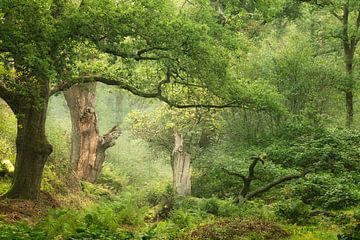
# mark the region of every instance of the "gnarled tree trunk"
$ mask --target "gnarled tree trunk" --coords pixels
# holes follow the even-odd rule
[[[12,198],[33,199],[37,199],[40,189],[44,166],[48,157],[52,151],[52,147],[48,142],[45,133],[45,125],[49,95],[49,85],[45,82],[40,89],[40,96],[41,104],[30,103],[20,100],[11,106],[17,117],[16,160],[14,178],[12,187],[5,195],[5,197]]]
[[[80,179],[86,180],[91,182],[95,182],[101,170],[105,157],[105,151],[107,149],[115,144],[115,140],[120,136],[120,131],[117,126],[113,127],[108,133],[103,136],[100,135],[97,125],[97,119],[94,106],[96,94],[96,82],[92,83],[86,83],[75,85],[66,91],[64,93],[70,112],[72,125],[72,141],[71,158],[75,175]]]
[[[191,155],[183,151],[183,139],[181,134],[175,133],[175,146],[172,153],[172,159],[171,163],[173,174],[173,187],[176,194],[182,196],[186,196],[191,195]]]

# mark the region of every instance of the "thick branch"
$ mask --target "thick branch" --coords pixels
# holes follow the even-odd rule
[[[269,191],[272,188],[284,182],[303,177],[311,171],[308,170],[298,174],[289,175],[285,176],[273,181],[266,185],[254,191],[250,192],[250,190],[251,182],[256,179],[255,172],[255,168],[258,162],[261,161],[264,165],[264,162],[266,158],[266,154],[260,154],[262,155],[250,157],[254,161],[250,164],[247,176],[237,172],[232,172],[225,168],[221,168],[223,170],[230,175],[236,176],[242,178],[243,182],[243,186],[240,192],[239,197],[236,202],[247,200],[260,195],[265,192]]]
[[[255,168],[257,164],[260,159],[259,157],[253,157],[250,159],[253,159],[253,162],[250,164],[248,172],[248,176],[249,180],[253,180],[255,177]]]
[[[102,136],[100,141],[99,143],[103,149],[106,149],[111,147],[115,145],[115,140],[119,138],[122,132],[118,125],[112,127],[107,133]]]
[[[128,91],[135,95],[146,98],[156,98],[172,107],[185,109],[186,108],[215,108],[219,109],[230,108],[248,108],[244,105],[236,101],[231,101],[227,103],[221,104],[209,104],[203,103],[195,104],[197,103],[191,104],[181,104],[171,101],[170,99],[163,95],[162,90],[162,86],[171,82],[168,77],[164,80],[159,82],[156,91],[152,92],[148,92],[142,91],[136,88],[118,80],[103,77],[95,76],[84,76],[78,78],[78,81],[62,81],[57,85],[51,89],[50,95],[53,95],[61,91],[63,91],[69,88],[77,82],[85,83],[86,82],[95,82],[93,81],[101,82],[107,85],[119,86],[119,87]],[[187,85],[184,82],[183,85]]]
[[[360,26],[360,8],[358,11],[357,21],[356,19],[356,35],[354,37],[354,48],[355,48],[359,41],[359,33],[358,33]],[[355,49],[354,50],[355,52]]]
[[[342,17],[335,12],[336,11],[331,11],[331,14],[336,17],[339,21],[342,21]]]
[[[67,90],[69,88],[74,85],[78,82],[84,83],[89,82],[101,82],[107,85],[119,86],[121,88],[129,91],[135,95],[137,95],[146,98],[156,98],[158,94],[158,92],[150,93],[144,92],[137,89],[133,87],[118,80],[110,79],[102,77],[96,76],[83,76],[78,78],[78,81],[62,81],[57,85],[51,89],[50,95],[53,95],[61,91]]]
[[[242,178],[245,182],[246,176],[242,174],[237,172],[233,172],[225,168],[223,168],[221,169],[227,173],[227,174]]]
[[[328,1],[324,1],[318,2],[318,0],[297,0],[300,2],[306,3],[310,3],[315,4],[315,5],[323,8],[324,7],[330,5],[332,5],[332,3]]]
[[[244,175],[239,173],[232,172],[224,168],[223,168],[228,174],[236,176],[241,177],[243,181],[243,186],[240,192],[240,198],[245,198],[248,193],[249,193],[252,181],[256,179],[255,172],[255,168],[259,160],[260,161],[261,161],[263,164],[266,157],[266,155],[261,155],[259,156],[254,156],[250,158],[254,161],[250,164],[247,176]]]
[[[345,50],[345,54],[348,54],[350,51],[350,47],[348,31],[348,27],[349,13],[349,9],[348,5],[344,5],[343,10],[343,20],[342,18],[343,24],[343,29],[342,33],[344,49]]]
[[[2,98],[9,106],[13,111],[15,114],[17,109],[16,109],[18,104],[20,100],[20,96],[17,96],[19,95],[13,92],[10,92],[6,87],[2,80],[0,80],[0,98]]]
[[[153,47],[145,49],[140,50],[135,53],[123,52],[113,48],[101,47],[100,45],[101,50],[105,52],[106,53],[119,57],[126,59],[133,59],[137,61],[146,60],[159,60],[167,57],[163,56],[155,56],[157,57],[144,56],[142,55],[149,52],[158,50],[163,51],[169,50],[170,49],[159,47]]]
[[[288,175],[280,178],[268,184],[263,187],[251,192],[245,196],[245,200],[246,198],[247,200],[260,195],[268,191],[272,188],[284,182],[299,178],[304,177],[310,171],[306,171],[299,174]]]

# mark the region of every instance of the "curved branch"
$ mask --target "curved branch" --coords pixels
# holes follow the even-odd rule
[[[103,149],[106,149],[111,147],[115,145],[115,140],[119,138],[122,132],[118,125],[112,127],[107,133],[102,136],[99,142],[99,143]]]
[[[246,201],[247,200],[260,195],[268,191],[272,188],[284,182],[303,177],[311,171],[305,171],[303,172],[298,174],[288,175],[280,178],[256,190],[251,192],[245,196]]]
[[[246,178],[246,176],[241,173],[237,172],[233,172],[225,168],[220,168],[227,173],[227,174],[242,178],[244,181]]]
[[[16,109],[19,102],[20,98],[17,93],[11,92],[6,88],[5,84],[1,79],[0,81],[0,98],[2,98],[8,105],[15,114],[17,109]]]
[[[135,95],[146,98],[156,98],[172,107],[185,109],[186,108],[215,108],[219,109],[230,108],[248,108],[243,104],[242,104],[237,101],[231,101],[227,103],[221,104],[211,104],[203,103],[195,104],[197,103],[191,104],[180,104],[172,101],[168,98],[163,95],[162,89],[162,85],[171,83],[170,78],[170,73],[167,73],[167,77],[163,80],[158,83],[157,90],[153,92],[148,92],[142,91],[136,88],[118,80],[104,77],[96,76],[87,76],[77,77],[78,81],[62,81],[57,85],[52,88],[50,92],[50,96],[51,96],[61,91],[63,91],[80,82],[82,83],[89,82],[101,82],[107,85],[119,86],[119,87],[128,91]]]
[[[160,51],[164,51],[169,50],[168,48],[158,47],[151,47],[144,49],[136,51],[138,52],[133,53],[127,52],[123,52],[113,48],[109,48],[102,46],[98,47],[104,52],[112,55],[126,59],[133,59],[137,61],[146,60],[158,60],[163,59],[168,57],[162,56],[151,57],[149,56],[143,56],[143,54],[153,51],[157,51],[156,50]]]

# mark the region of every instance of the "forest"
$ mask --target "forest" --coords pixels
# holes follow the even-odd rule
[[[86,240],[149,239],[270,240],[360,240],[360,49],[360,1],[355,0],[7,0],[0,0],[0,240]]]

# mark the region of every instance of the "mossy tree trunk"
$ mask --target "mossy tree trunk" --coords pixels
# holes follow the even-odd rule
[[[47,140],[45,133],[45,125],[49,95],[49,86],[46,81],[39,89],[39,93],[40,95],[37,103],[28,100],[19,98],[16,100],[10,101],[10,105],[17,117],[16,158],[15,170],[13,183],[10,190],[5,195],[5,197],[12,198],[31,199],[35,199],[38,197],[40,190],[43,171],[46,162],[52,151],[52,147]]]
[[[102,136],[99,133],[97,122],[97,118],[94,105],[96,96],[96,82],[92,83],[85,83],[72,86],[71,88],[64,92],[65,98],[70,111],[72,126],[72,141],[71,158],[74,172],[78,179],[86,180],[91,182],[95,182],[102,168],[103,163],[105,159],[105,152],[107,149],[115,144],[115,140],[120,136],[120,129],[116,126],[111,129],[108,133]]]

